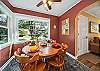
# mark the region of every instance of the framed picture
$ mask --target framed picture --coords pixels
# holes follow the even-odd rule
[[[69,35],[69,18],[68,18],[64,20],[62,22],[62,35]]]
[[[90,33],[99,33],[99,24],[95,22],[92,22],[91,20],[90,25]]]

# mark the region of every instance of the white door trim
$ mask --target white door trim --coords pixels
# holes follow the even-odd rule
[[[90,52],[88,51],[88,38],[86,38],[86,35],[88,37],[88,17],[84,16],[81,15],[81,16],[78,16],[78,37],[77,37],[77,48],[76,49],[77,49],[77,54],[76,57],[80,56],[81,55]],[[85,28],[86,32],[84,32],[84,34],[80,35],[81,33],[79,33],[79,31],[81,31],[81,30],[79,30],[80,26],[79,21],[81,24],[87,23],[87,25],[85,24],[85,26],[86,28]],[[86,45],[83,44],[85,40],[87,42]],[[83,29],[84,28],[84,25],[83,26],[81,26],[81,29]],[[84,49],[84,46],[86,46],[86,48]],[[79,51],[79,50],[82,50],[82,51]],[[83,37],[82,39],[81,37]],[[81,40],[79,41],[79,39]],[[84,41],[83,41],[84,38]],[[80,49],[79,49],[80,46]],[[80,20],[80,21],[79,20]],[[81,22],[82,22],[82,23]],[[86,34],[85,33],[86,33]],[[84,34],[85,34],[85,35]],[[82,36],[83,35],[83,36]],[[85,37],[84,36],[85,36]],[[79,45],[80,44],[80,45]],[[82,45],[83,45],[83,46]]]

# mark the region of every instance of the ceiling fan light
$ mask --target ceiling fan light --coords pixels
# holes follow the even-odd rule
[[[47,4],[45,2],[44,7],[47,7]]]
[[[53,2],[49,1],[48,0],[48,4],[51,6]]]
[[[43,0],[44,5],[47,1],[48,0]]]

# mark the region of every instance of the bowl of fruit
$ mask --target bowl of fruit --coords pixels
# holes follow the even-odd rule
[[[38,50],[38,46],[34,45],[35,46],[30,46],[29,51],[30,52],[37,52]]]

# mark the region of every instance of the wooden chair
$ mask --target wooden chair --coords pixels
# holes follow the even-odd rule
[[[64,57],[66,53],[67,52],[68,46],[67,44],[62,43],[62,49],[59,50],[56,56],[54,57],[55,58],[48,61],[48,71],[50,66],[53,66],[54,67],[54,71],[56,67],[60,69],[60,71],[62,71],[64,66]],[[55,60],[54,60],[55,59]]]
[[[17,61],[20,65],[20,67],[21,71],[23,71],[25,67],[29,60],[29,56],[24,56],[18,55],[20,54],[16,51],[15,50],[14,54]]]
[[[40,61],[39,60],[39,54],[37,52],[30,60],[30,61],[34,61],[34,63],[32,65],[32,71],[44,71],[46,65],[47,64]]]
[[[53,68],[55,71],[55,68],[59,68],[60,70],[61,71],[62,71],[64,64],[64,52],[61,50],[59,50],[57,54],[54,58],[54,59],[49,60],[48,63],[48,71],[50,67],[51,66],[55,67]]]
[[[68,46],[67,44],[62,43],[61,46],[62,44],[62,48],[65,54],[67,52]]]
[[[38,53],[34,54],[35,55],[31,58],[28,57],[30,56],[23,56],[19,55],[15,52],[14,54],[16,58],[20,65],[21,71],[44,71],[46,64],[41,62],[42,63],[38,63],[39,58],[39,54]]]

